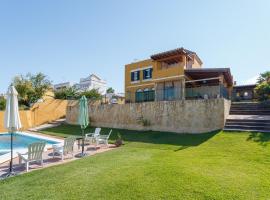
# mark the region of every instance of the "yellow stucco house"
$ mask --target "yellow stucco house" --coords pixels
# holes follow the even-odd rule
[[[214,98],[225,97],[229,99],[233,83],[233,79],[229,68],[202,68],[202,62],[198,55],[194,52],[183,48],[178,48],[173,50],[168,51],[152,55],[149,59],[136,62],[125,65],[125,97],[127,103],[138,102],[153,101],[176,100],[204,98]]]

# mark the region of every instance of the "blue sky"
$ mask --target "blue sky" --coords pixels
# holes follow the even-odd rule
[[[66,81],[78,82],[81,77],[94,73],[107,80],[108,84],[121,93],[124,89],[124,65],[138,59],[148,58],[152,54],[182,46],[196,52],[204,62],[203,67],[230,67],[235,80],[240,84],[249,82],[260,73],[270,69],[269,53],[270,49],[270,28],[269,24],[270,14],[270,1],[266,0],[250,1],[246,0],[206,1],[193,0],[187,1],[175,0],[138,0],[134,1],[120,0],[76,0],[51,0],[41,1],[1,0],[0,5],[0,93],[4,92],[14,76],[20,74],[43,72],[55,83]]]

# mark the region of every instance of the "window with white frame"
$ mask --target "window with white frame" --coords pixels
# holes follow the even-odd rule
[[[148,69],[144,69],[143,72],[143,78],[144,80],[151,79],[152,79],[152,73],[153,69],[151,68],[146,68]]]
[[[140,71],[135,71],[131,72],[131,79],[132,83],[134,81],[139,81],[140,79]]]

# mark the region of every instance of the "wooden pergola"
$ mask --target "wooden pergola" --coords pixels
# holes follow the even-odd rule
[[[233,86],[233,78],[230,72],[230,69],[228,68],[196,68],[192,69],[187,69],[185,70],[186,82],[186,86],[189,87],[201,85],[208,85],[208,86],[212,85],[216,85],[223,84],[229,87]]]
[[[189,60],[193,60],[193,59],[195,56],[201,65],[202,63],[202,62],[195,52],[193,52],[189,50],[182,48],[178,48],[173,50],[163,52],[161,53],[155,54],[151,56],[151,59],[156,60],[154,61],[164,62],[168,64],[172,64],[180,62],[184,61],[183,60],[182,56],[185,55],[188,61]]]

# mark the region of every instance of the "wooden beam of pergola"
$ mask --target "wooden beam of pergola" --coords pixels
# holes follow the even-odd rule
[[[186,81],[184,82],[189,83],[190,83],[202,81],[213,80],[219,79],[221,77],[215,77],[211,78],[199,79],[194,80]]]

